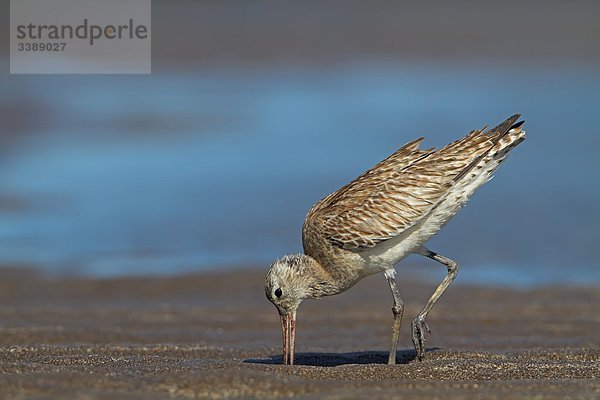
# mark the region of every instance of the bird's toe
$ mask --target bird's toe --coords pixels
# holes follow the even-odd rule
[[[423,316],[419,316],[413,320],[411,325],[412,331],[412,340],[415,347],[416,354],[416,358],[418,361],[422,361],[424,356],[425,350],[425,332],[431,333],[431,331]]]

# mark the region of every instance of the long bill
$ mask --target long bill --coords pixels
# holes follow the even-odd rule
[[[283,357],[284,365],[293,365],[294,363],[295,332],[296,324],[296,311],[293,311],[286,314],[280,314],[281,323],[282,325],[283,347]]]

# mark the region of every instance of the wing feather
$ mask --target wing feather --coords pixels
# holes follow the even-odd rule
[[[474,130],[463,138],[451,143],[437,151],[433,148],[423,150],[419,148],[422,137],[403,146],[390,156],[343,187],[318,202],[309,212],[305,220],[303,232],[316,230],[322,234],[334,245],[349,250],[356,251],[373,247],[379,243],[394,237],[415,224],[441,202],[458,179],[471,169],[511,128],[520,115],[515,115],[496,127],[489,130]]]

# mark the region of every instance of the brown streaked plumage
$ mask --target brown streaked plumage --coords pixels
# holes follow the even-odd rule
[[[440,148],[419,149],[421,138],[404,145],[389,157],[313,206],[306,217],[302,232],[304,254],[287,256],[275,261],[268,272],[265,285],[266,296],[276,306],[281,317],[284,347],[284,363],[293,365],[296,311],[302,300],[337,294],[347,290],[365,276],[381,272],[385,273],[394,301],[393,311],[394,319],[389,364],[395,363],[398,338],[404,307],[396,286],[394,265],[411,253],[421,254],[447,266],[448,273],[411,325],[417,360],[421,360],[424,355],[425,332],[430,330],[425,321],[427,314],[456,276],[458,267],[455,262],[425,248],[423,244],[439,231],[469,199],[476,189],[489,180],[510,151],[526,138],[516,114],[493,129],[473,131],[463,138]]]

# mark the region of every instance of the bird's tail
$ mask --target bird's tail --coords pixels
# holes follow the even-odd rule
[[[500,134],[493,147],[485,158],[489,161],[492,159],[500,163],[504,160],[510,151],[527,138],[526,137],[526,132],[521,128],[525,121],[513,122],[521,116],[518,114],[504,122],[511,121],[504,133]],[[515,117],[517,118],[513,121],[510,120]],[[498,133],[503,131],[499,130]]]
[[[494,173],[500,165],[507,157],[509,152],[526,139],[526,134],[522,127],[525,121],[516,122],[521,115],[517,114],[504,122],[497,127],[485,132],[494,136],[492,148],[487,153],[477,164],[476,168],[482,170],[486,181],[492,178]]]
[[[486,137],[487,141],[492,143],[487,150],[471,161],[469,165],[460,172],[453,180],[457,182],[461,180],[470,173],[473,174],[475,170],[480,170],[484,169],[490,176],[506,157],[510,151],[525,139],[525,132],[521,128],[525,121],[521,121],[517,122],[521,115],[516,113],[497,126],[486,131],[474,131],[471,135],[480,135],[477,137]]]

